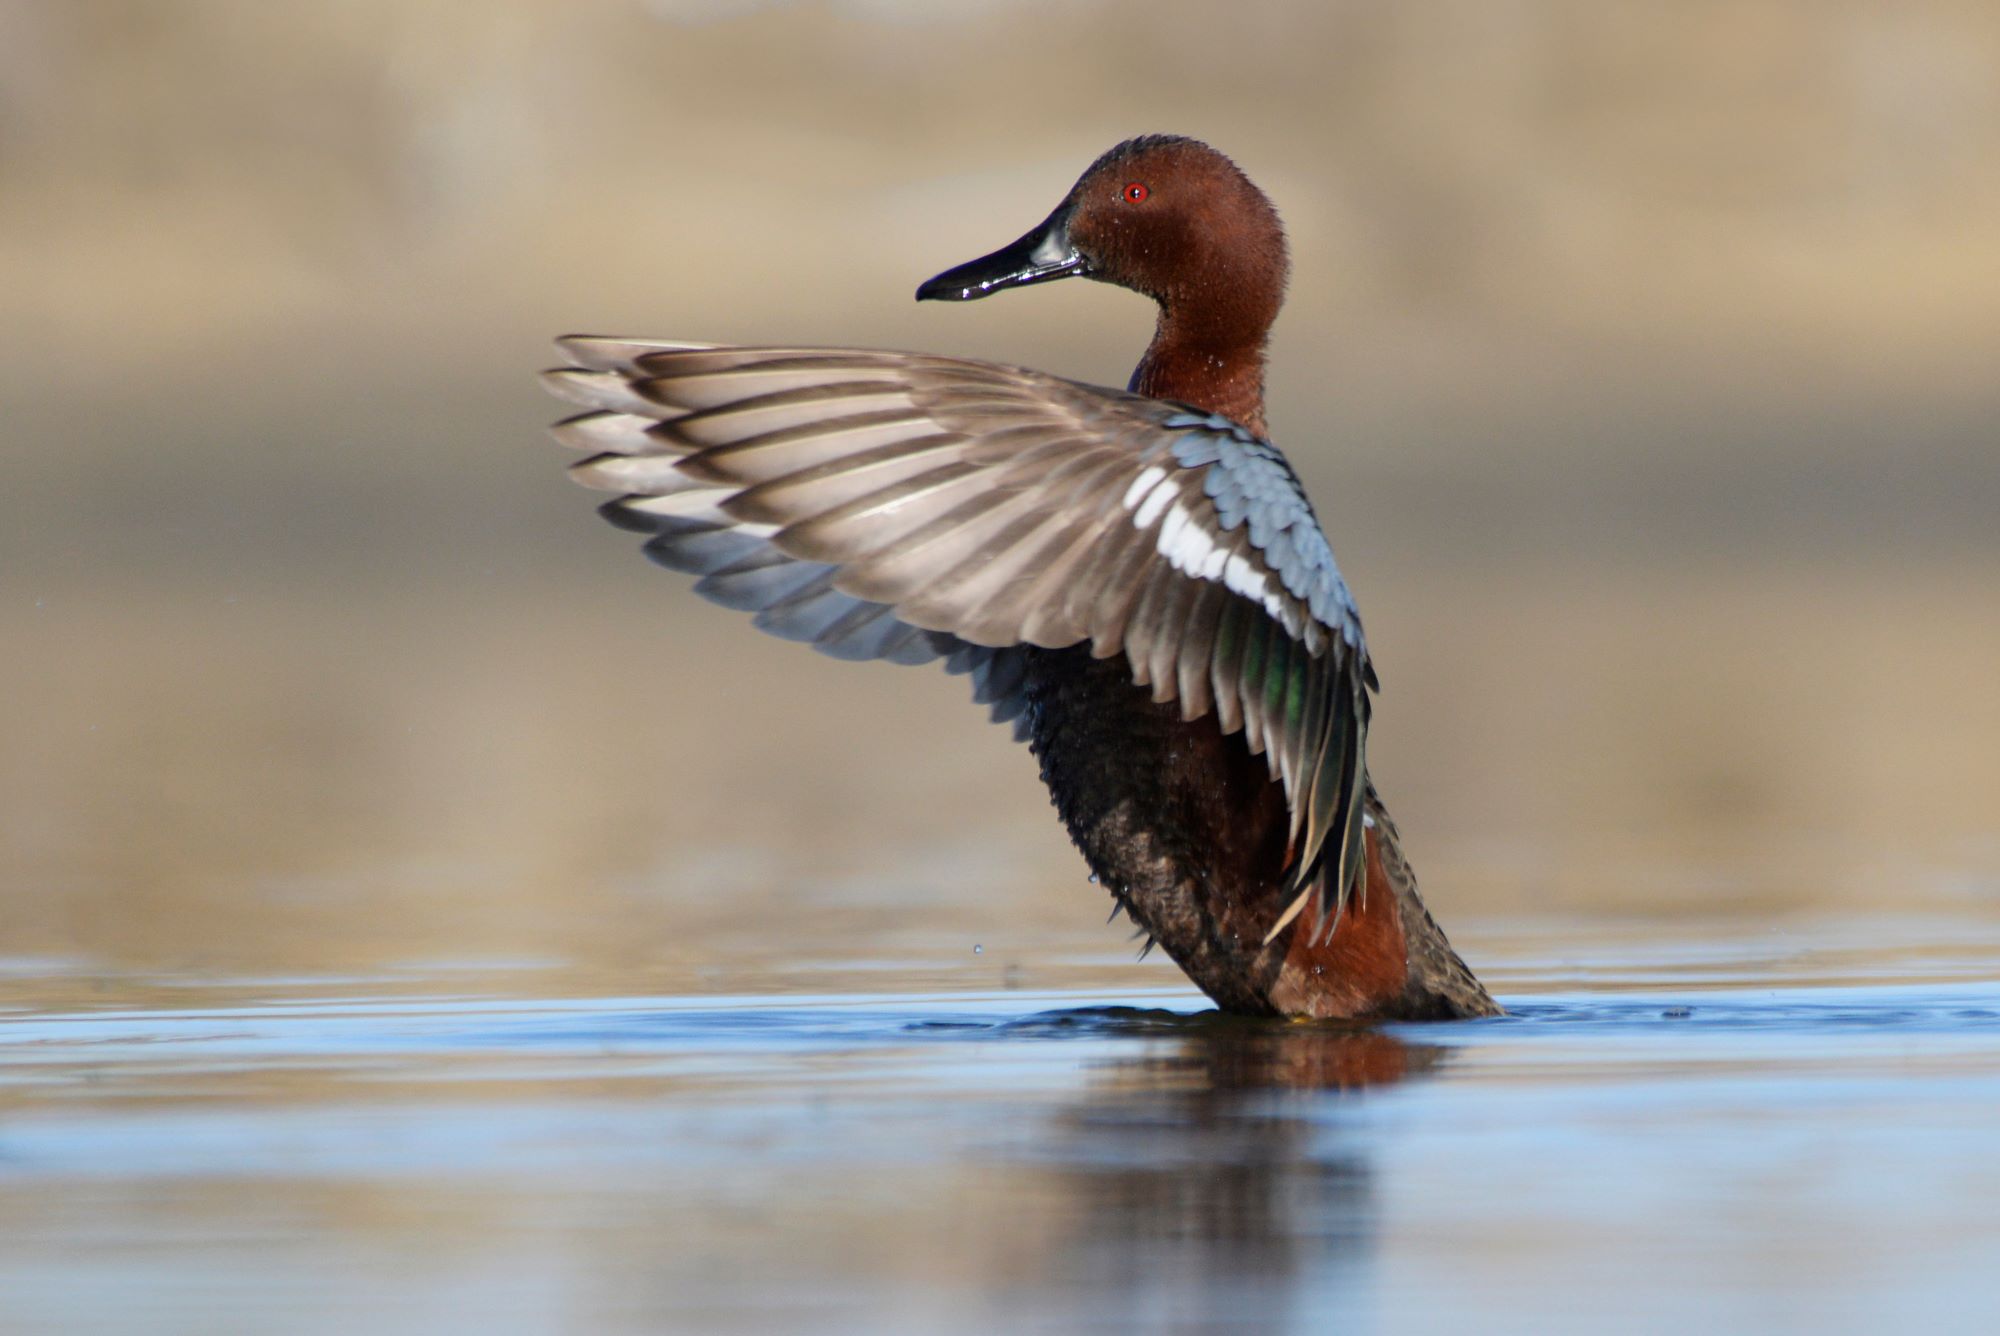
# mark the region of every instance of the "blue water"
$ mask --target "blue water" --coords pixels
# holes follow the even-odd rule
[[[1367,1030],[1217,1017],[1193,995],[1028,992],[666,997],[483,995],[440,970],[425,995],[391,995],[371,980],[214,980],[198,988],[108,987],[102,1002],[41,1009],[17,976],[0,1028],[0,1329],[80,1331],[565,1331],[1476,1330],[1480,1331],[2000,1329],[2000,984],[1715,985],[1521,993],[1501,1020]]]

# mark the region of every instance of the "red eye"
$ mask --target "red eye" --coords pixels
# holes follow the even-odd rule
[[[1145,201],[1149,197],[1150,191],[1144,183],[1132,182],[1124,186],[1123,197],[1128,202],[1137,203]]]

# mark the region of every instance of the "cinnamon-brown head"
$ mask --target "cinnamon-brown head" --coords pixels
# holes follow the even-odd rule
[[[972,300],[1002,289],[1071,276],[1089,277],[1140,292],[1158,302],[1160,316],[1153,341],[1132,379],[1133,390],[1222,413],[1263,434],[1263,348],[1284,296],[1288,265],[1283,229],[1269,200],[1227,157],[1198,141],[1176,136],[1144,136],[1119,145],[1094,162],[1045,221],[1008,247],[938,275],[918,288],[918,299]]]

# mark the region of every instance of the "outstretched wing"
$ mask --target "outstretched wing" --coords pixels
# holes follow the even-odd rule
[[[1340,910],[1359,870],[1365,735],[1373,680],[1358,615],[1298,480],[1276,449],[1225,418],[1019,368],[929,355],[838,349],[744,348],[572,337],[559,344],[575,365],[545,374],[551,390],[589,410],[556,426],[558,439],[589,453],[572,471],[584,485],[622,493],[603,510],[614,523],[652,535],[645,550],[662,565],[694,574],[705,597],[755,614],[759,627],[844,658],[923,662],[936,658],[975,676],[978,693],[1004,719],[1020,715],[1021,646],[1089,645],[1097,658],[1124,654],[1136,682],[1192,720],[1212,712],[1225,733],[1241,730],[1284,785],[1292,815],[1291,903],[1273,935],[1320,890],[1321,919]]]

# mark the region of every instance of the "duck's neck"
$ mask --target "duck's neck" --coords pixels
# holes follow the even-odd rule
[[[1180,402],[1231,418],[1260,437],[1267,436],[1264,400],[1264,361],[1268,323],[1246,327],[1238,322],[1220,323],[1190,315],[1185,307],[1163,303],[1154,338],[1134,372],[1129,386],[1133,393]]]

